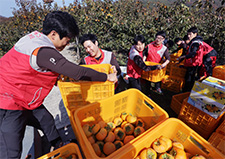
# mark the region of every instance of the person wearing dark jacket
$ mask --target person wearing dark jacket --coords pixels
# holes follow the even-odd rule
[[[137,35],[134,39],[133,45],[130,50],[129,53],[127,65],[127,72],[129,83],[129,88],[136,88],[141,91],[141,86],[140,81],[142,70],[147,71],[155,70],[156,69],[160,69],[160,65],[152,66],[148,66],[144,63],[143,58],[143,51],[145,47],[145,39],[143,35]]]

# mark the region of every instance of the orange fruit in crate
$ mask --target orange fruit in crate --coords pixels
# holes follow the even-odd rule
[[[92,146],[97,156],[101,156],[102,153],[100,148],[98,144],[97,143],[93,143],[95,144],[92,144]]]
[[[134,130],[134,136],[136,137],[143,133],[145,130],[143,127],[139,126],[137,126]]]
[[[172,146],[180,149],[184,150],[184,148],[183,144],[177,141],[174,141],[172,144]]]
[[[159,138],[166,142],[167,147],[166,150],[167,151],[171,149],[172,147],[172,140],[171,139],[164,136],[162,136]]]
[[[134,126],[130,123],[126,123],[123,127],[123,131],[124,130],[126,134],[130,135],[133,134],[134,130]]]
[[[122,120],[126,120],[126,119],[128,115],[126,112],[122,113],[121,116]]]
[[[158,139],[155,139],[152,145],[153,149],[158,153],[162,153],[166,152],[167,148],[167,145],[165,141],[161,139],[157,138]]]
[[[114,144],[116,147],[116,149],[118,149],[122,147],[124,145],[122,141],[118,140],[117,139],[114,143]]]
[[[135,138],[133,135],[129,135],[125,136],[124,141],[123,139],[124,144],[126,144]]]
[[[107,135],[107,130],[105,128],[101,128],[97,134],[95,136],[97,140],[101,141],[105,139]]]
[[[196,155],[191,158],[192,159],[206,159],[204,156],[200,155]]]
[[[106,155],[110,155],[112,153],[116,150],[116,146],[111,142],[106,142],[103,147],[103,151]]]
[[[125,133],[123,129],[119,127],[117,127],[116,129],[115,127],[114,133],[116,137],[116,140],[123,140],[124,139],[126,134]]]
[[[152,159],[156,159],[157,158],[157,154],[155,150],[151,148],[147,148],[143,149],[140,153],[139,157],[141,158],[139,159],[150,159],[148,158]]]
[[[171,155],[174,156],[175,159],[187,159],[185,151],[179,148],[175,147],[173,147],[170,152]]]
[[[135,124],[137,120],[137,117],[132,115],[133,114],[128,114],[127,118],[126,116],[126,121],[132,124]]]
[[[174,157],[170,154],[166,152],[162,154],[161,153],[158,159],[174,159]]]
[[[114,142],[115,138],[115,134],[111,131],[109,132],[108,133],[108,134],[104,140],[106,142]]]
[[[92,133],[95,134],[100,130],[101,126],[97,123],[98,124],[93,125],[91,128]]]
[[[101,120],[103,121],[99,121],[98,123],[102,129],[103,128],[107,125],[106,124],[105,121]]]
[[[92,135],[91,128],[89,124],[85,124],[85,126],[84,124],[82,128],[86,136],[89,137]]]
[[[138,118],[135,125],[138,126],[144,127],[145,125],[145,124],[142,119]]]
[[[123,121],[123,119],[119,117],[116,117],[113,121],[115,125],[116,126],[120,126]]]

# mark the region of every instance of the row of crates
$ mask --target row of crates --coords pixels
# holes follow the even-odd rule
[[[97,156],[93,149],[91,144],[83,131],[82,126],[87,123],[91,125],[97,123],[102,120],[106,122],[106,123],[112,121],[114,118],[119,116],[123,112],[131,113],[135,115],[146,123],[146,131],[131,141],[108,156],[103,158],[109,159],[110,158],[135,158],[143,148],[150,146],[153,141],[161,136],[164,136],[180,142],[185,146],[185,150],[193,154],[197,154],[205,156],[207,158],[224,158],[225,156],[215,148],[206,140],[184,122],[178,119],[174,118],[169,118],[168,114],[159,106],[146,96],[137,89],[129,89],[115,95],[87,105],[77,109],[71,113],[74,117],[73,120],[74,128],[74,132],[81,148],[79,153],[78,149],[74,149],[75,152],[70,148],[66,147],[62,147],[62,150],[58,149],[58,151],[47,154],[39,159],[44,159],[57,154],[59,156],[66,155],[66,156],[76,153],[78,157],[80,153],[84,154],[85,158],[94,158],[99,159],[103,157]]]
[[[129,89],[115,95],[113,93],[106,95],[106,92],[114,91],[114,87],[110,87],[108,91],[104,92],[105,91],[102,87],[106,88],[115,84],[111,83],[99,82],[95,83],[91,82],[83,82],[90,85],[83,90],[81,82],[77,81],[68,81],[68,78],[63,80],[59,81],[58,85],[63,99],[64,104],[71,122],[71,125],[73,129],[80,146],[80,149],[74,148],[74,152],[66,145],[42,157],[41,159],[52,157],[50,156],[59,157],[71,155],[75,153],[79,158],[82,158],[80,154],[83,154],[87,158],[100,158],[95,153],[82,128],[84,124],[88,123],[91,125],[96,123],[102,120],[106,122],[112,121],[116,117],[117,117],[124,112],[133,114],[142,119],[146,124],[146,131],[125,145],[108,156],[102,158],[135,158],[142,149],[148,146],[155,139],[163,135],[167,137],[180,142],[184,145],[185,149],[191,153],[203,155],[207,158],[224,158],[225,156],[216,149],[206,140],[185,123],[178,119],[173,118],[169,118],[167,112],[165,111],[153,101],[137,89]],[[95,69],[103,65],[99,65],[95,68],[91,64],[86,66]],[[106,72],[109,72],[111,67],[104,66]],[[75,96],[80,93],[80,100],[76,101],[77,99]],[[97,91],[98,96],[94,95]],[[105,84],[108,86],[102,86]],[[96,100],[95,97],[99,97]]]

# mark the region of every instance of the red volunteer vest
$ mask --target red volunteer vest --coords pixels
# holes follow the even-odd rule
[[[141,77],[142,69],[138,67],[136,63],[133,60],[134,56],[138,55],[142,58],[143,58],[143,54],[142,52],[138,52],[134,47],[135,46],[132,46],[130,52],[129,51],[129,56],[127,64],[127,74],[129,77],[136,78],[136,79]]]
[[[155,63],[160,63],[163,55],[167,48],[166,46],[162,44],[159,46],[154,45],[155,42],[153,42],[147,45],[148,49],[148,55],[146,61],[157,62]]]
[[[196,55],[194,57],[186,59],[185,57],[185,61],[184,66],[189,67],[198,66],[202,65],[203,61],[203,42],[202,42],[198,40],[194,41],[193,41],[187,49],[188,50],[187,53],[188,55],[190,52],[192,44],[197,42],[198,44],[199,42],[199,48],[196,52]]]
[[[98,60],[90,56],[89,55],[84,58],[85,63],[86,65],[97,64],[110,64],[112,56],[112,52],[104,50],[101,50],[100,48],[100,50],[102,54],[101,58]]]
[[[40,47],[45,46],[55,48],[53,44],[48,37],[36,31],[25,36],[18,41],[12,49],[3,56],[0,60],[0,84],[1,82],[0,89],[0,108],[10,110],[23,110],[27,109],[31,110],[35,109],[40,106],[43,102],[45,98],[49,93],[57,80],[59,73],[50,72],[41,68],[39,68],[36,62],[36,56],[38,51]]]

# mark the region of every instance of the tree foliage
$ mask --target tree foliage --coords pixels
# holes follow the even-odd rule
[[[3,55],[14,45],[17,40],[26,34],[34,30],[42,31],[42,21],[47,13],[54,10],[59,10],[66,11],[73,15],[79,25],[80,31],[80,35],[87,33],[93,33],[97,35],[99,42],[101,48],[114,51],[121,66],[126,64],[127,54],[132,44],[134,36],[138,34],[143,34],[145,37],[148,43],[154,40],[154,36],[158,31],[163,30],[167,32],[167,38],[173,40],[177,37],[183,37],[191,26],[195,26],[199,29],[199,33],[205,41],[215,48],[219,54],[218,57],[218,64],[225,64],[225,48],[224,44],[225,30],[225,20],[224,22],[225,14],[224,0],[220,0],[217,4],[212,0],[196,0],[191,3],[187,0],[176,0],[173,4],[167,5],[163,3],[159,2],[144,1],[138,0],[119,0],[115,1],[107,0],[91,0],[75,1],[68,6],[59,6],[55,3],[36,4],[36,0],[25,1],[16,0],[18,6],[20,6],[20,10],[14,10],[11,20],[0,25],[0,54]],[[83,47],[79,45],[81,49],[81,57],[85,54]]]

